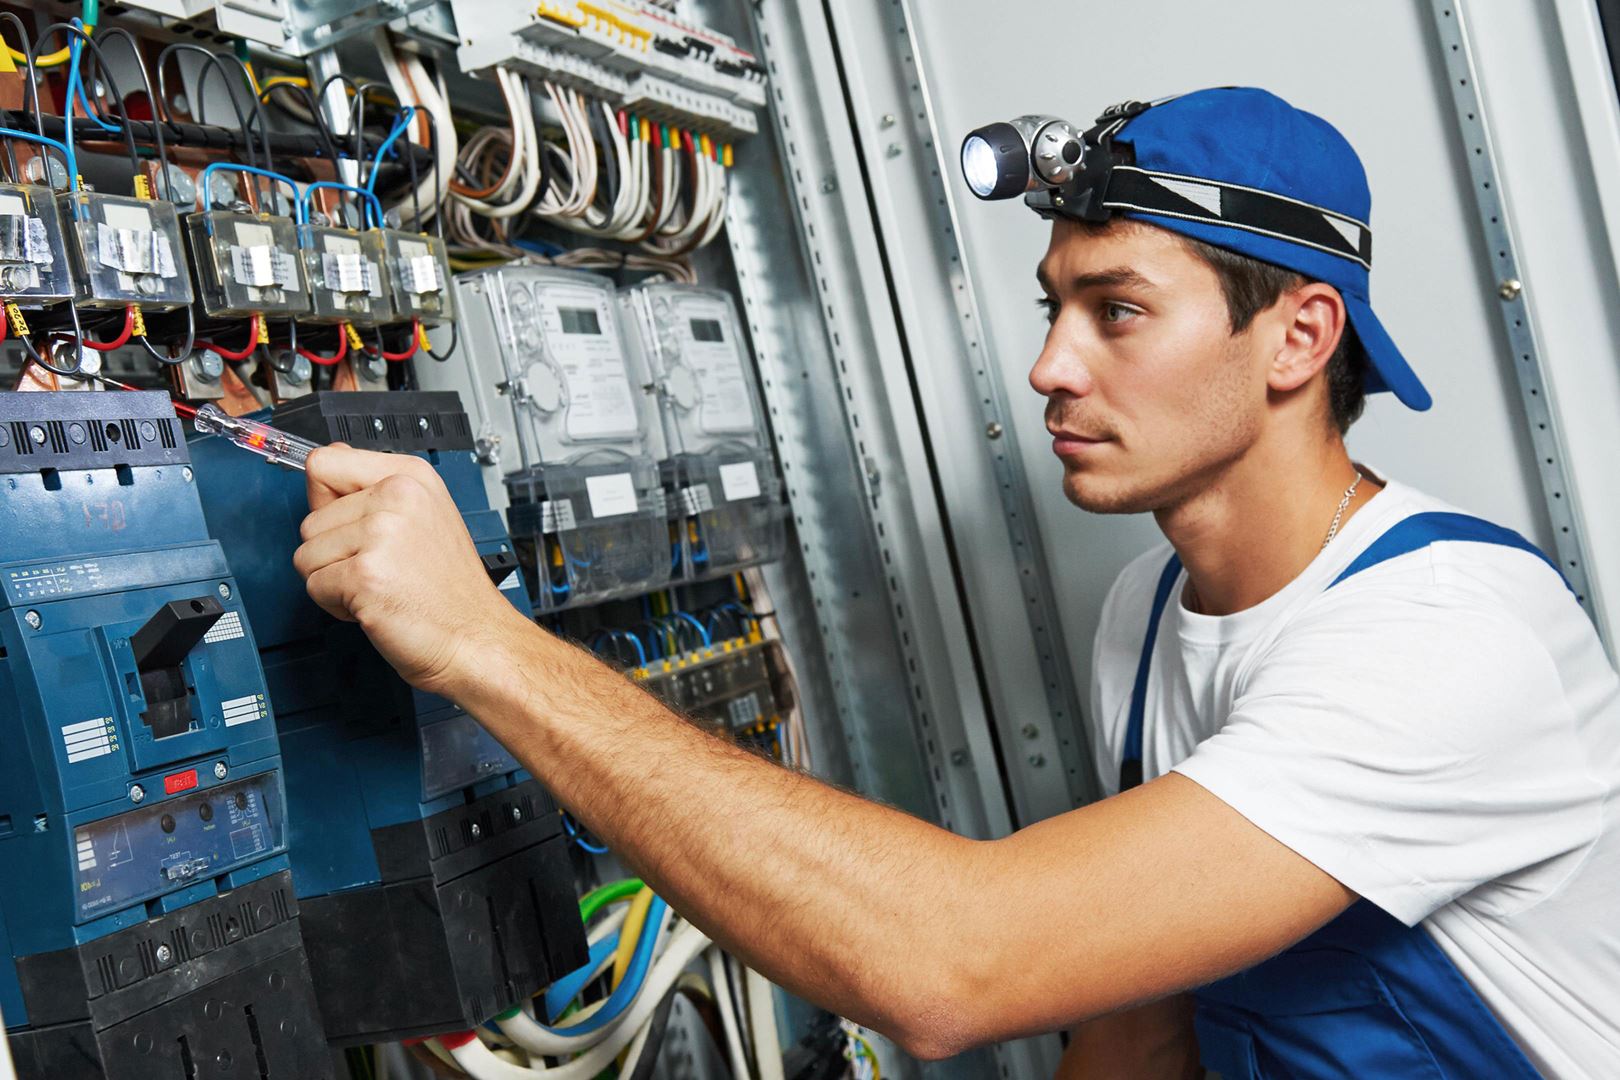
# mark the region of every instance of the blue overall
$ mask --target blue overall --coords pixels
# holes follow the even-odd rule
[[[1355,1078],[1536,1080],[1540,1075],[1453,964],[1422,927],[1409,927],[1363,898],[1322,928],[1278,955],[1197,991],[1196,1028],[1203,1065],[1227,1080],[1337,1080]],[[1420,513],[1398,522],[1370,545],[1328,587],[1394,557],[1444,541],[1469,541],[1520,548],[1554,564],[1523,536],[1479,519],[1452,513]],[[1134,684],[1121,769],[1121,790],[1141,783],[1145,694],[1159,622],[1182,567],[1174,555],[1158,583]]]

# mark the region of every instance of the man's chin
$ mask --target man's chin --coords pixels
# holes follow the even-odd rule
[[[1142,512],[1145,508],[1141,493],[1122,485],[1072,470],[1066,470],[1062,485],[1066,498],[1079,508],[1095,514],[1126,514]]]

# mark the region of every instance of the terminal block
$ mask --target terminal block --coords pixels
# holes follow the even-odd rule
[[[378,229],[367,232],[366,236],[381,245],[379,260],[384,267],[395,318],[401,321],[417,317],[424,325],[436,325],[454,319],[454,305],[447,251],[443,240],[433,235],[390,229]]]
[[[679,284],[648,284],[629,289],[620,295],[633,347],[657,403],[664,478],[684,555],[684,577],[701,579],[780,558],[786,546],[786,509],[754,371],[731,296],[722,291]]]
[[[395,316],[382,270],[383,246],[374,229],[367,232],[345,228],[304,225],[299,227],[299,246],[308,280],[312,304],[309,321],[320,323],[348,322],[358,327],[368,328],[392,321]]]
[[[166,200],[152,200],[77,191],[58,196],[59,214],[68,227],[79,303],[86,308],[121,309],[134,304],[151,313],[183,308],[193,302],[193,292],[175,206]]]
[[[291,561],[308,507],[303,476],[271,467],[214,436],[199,436],[190,446],[210,530],[238,565],[285,750],[292,868],[318,998],[330,1041],[342,1046],[468,1029],[522,1002],[587,959],[565,833],[551,796],[471,717],[448,700],[411,689],[371,645],[357,625],[337,621],[311,602]],[[256,417],[299,439],[423,457],[435,466],[451,493],[491,579],[520,610],[528,610],[521,576],[500,514],[489,509],[472,451],[471,426],[454,393],[318,392]]]
[[[74,292],[65,241],[54,195],[48,188],[35,185],[0,184],[0,299],[15,302],[24,309],[36,309],[73,298]]]
[[[242,594],[219,545],[208,538],[180,424],[166,393],[0,393],[0,467],[9,488],[0,508],[0,731],[8,752],[0,755],[0,929],[11,949],[0,953],[0,996],[18,1073],[25,1080],[88,1076],[163,1078],[196,1075],[197,1062],[235,1061],[256,1066],[255,1076],[287,1080],[331,1077],[288,861],[288,825],[280,746]]]
[[[211,318],[244,318],[256,314],[284,317],[300,316],[310,312],[311,304],[299,255],[296,227],[291,218],[272,215],[226,211],[211,211],[189,214],[186,224],[203,312]]]

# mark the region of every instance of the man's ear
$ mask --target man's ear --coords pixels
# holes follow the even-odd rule
[[[1302,386],[1328,363],[1346,329],[1346,311],[1342,298],[1336,289],[1324,283],[1316,282],[1303,285],[1285,294],[1279,301],[1279,314],[1293,313],[1286,325],[1283,343],[1273,360],[1267,384],[1273,391],[1288,392]]]

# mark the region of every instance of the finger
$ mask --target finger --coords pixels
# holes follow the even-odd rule
[[[298,572],[307,579],[322,569],[350,558],[359,552],[366,538],[366,523],[359,520],[322,532],[300,546],[293,554],[293,563]]]
[[[414,473],[417,459],[407,455],[358,450],[340,443],[320,448],[312,452],[306,463],[306,478],[310,507],[315,511],[339,498],[367,488],[392,475]]]
[[[319,509],[314,510],[305,517],[300,527],[300,534],[303,540],[307,541],[323,533],[361,519],[376,506],[373,496],[375,488],[368,488],[335,499]]]
[[[311,573],[306,581],[306,589],[312,600],[330,615],[342,621],[355,622],[355,618],[348,609],[346,599],[348,595],[344,580],[350,569],[345,561],[325,566]]]

